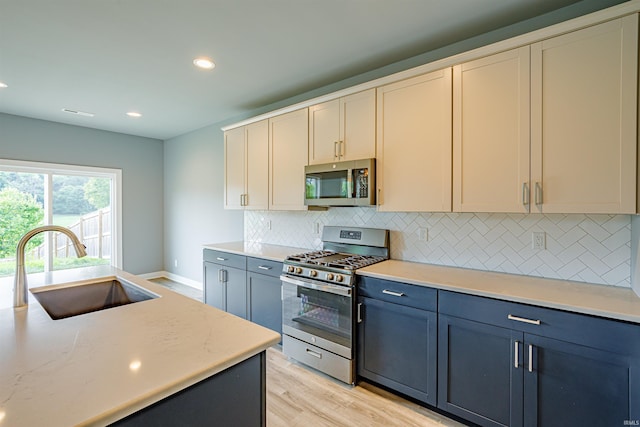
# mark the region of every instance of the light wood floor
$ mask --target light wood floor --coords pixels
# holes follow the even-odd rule
[[[341,383],[290,360],[278,349],[274,347],[267,350],[267,427],[377,427],[406,427],[459,426],[463,425],[369,384],[362,382],[354,387]]]
[[[291,360],[284,356],[278,346],[267,349],[267,427],[432,427],[463,426],[463,425],[363,381],[354,387],[349,386]],[[202,301],[202,292],[196,289],[165,278],[151,280],[152,281],[184,295]]]

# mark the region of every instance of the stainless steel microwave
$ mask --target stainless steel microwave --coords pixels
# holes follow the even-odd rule
[[[366,206],[375,205],[375,159],[358,160],[338,162],[325,164],[305,166],[306,189],[305,194],[305,205],[312,206]]]

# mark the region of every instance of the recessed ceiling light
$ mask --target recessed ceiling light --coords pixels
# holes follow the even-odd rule
[[[130,117],[138,118],[142,116],[142,114],[138,112],[130,111],[132,112],[127,112],[126,115]]]
[[[214,62],[210,59],[205,57],[202,57],[194,59],[193,64],[198,67],[204,69],[213,69],[215,66]]]
[[[68,113],[72,114],[77,115],[88,117],[93,117],[96,115],[93,113],[85,112],[77,110],[67,109],[68,108],[63,108],[62,111]]]
[[[9,86],[3,82],[0,82],[0,88],[6,88]]]

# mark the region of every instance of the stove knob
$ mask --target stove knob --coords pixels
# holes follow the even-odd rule
[[[295,273],[297,274],[301,274],[302,272],[302,268],[300,267],[296,267],[295,269]]]
[[[334,277],[333,273],[327,273],[326,278],[328,280],[333,280],[334,278]]]
[[[337,276],[336,274],[336,278],[335,278],[337,282],[342,282],[343,280],[343,276],[338,274]]]
[[[287,271],[289,273],[293,273],[294,271],[294,267],[292,266],[288,266]]]
[[[312,277],[316,277],[317,275],[317,271],[313,270],[310,270],[309,272],[309,276]]]

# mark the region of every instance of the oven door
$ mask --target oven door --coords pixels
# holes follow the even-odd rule
[[[353,287],[334,285],[310,279],[302,279],[283,275],[279,277],[282,282],[283,333],[347,358],[352,358],[353,318]]]

